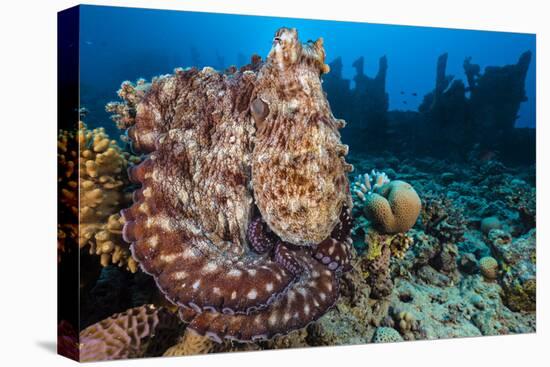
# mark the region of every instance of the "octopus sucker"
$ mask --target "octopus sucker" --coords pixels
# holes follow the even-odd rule
[[[123,236],[143,271],[153,276],[159,289],[180,311],[180,317],[189,324],[189,328],[219,343],[225,339],[244,341],[264,340],[304,327],[326,313],[338,299],[341,274],[349,269],[353,252],[349,238],[352,225],[350,213],[351,203],[347,173],[351,167],[344,161],[349,148],[341,143],[339,130],[345,123],[334,118],[322,87],[321,74],[328,72],[322,39],[302,44],[295,29],[281,28],[276,33],[271,50],[266,60],[254,55],[250,64],[230,73],[220,73],[211,68],[176,70],[174,74],[155,78],[143,91],[126,82],[119,94],[124,100],[127,115],[121,116],[133,148],[145,155],[143,162],[130,168],[128,174],[132,182],[141,186],[135,190],[131,207],[120,212],[124,220]]]

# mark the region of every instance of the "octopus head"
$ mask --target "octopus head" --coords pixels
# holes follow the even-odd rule
[[[343,122],[334,118],[322,87],[321,74],[328,72],[328,66],[324,63],[325,55],[322,38],[302,44],[295,29],[281,28],[275,34],[273,45],[266,62],[259,72],[250,103],[250,115],[256,129],[252,159],[252,183],[256,205],[266,223],[282,240],[297,245],[317,244],[326,239],[339,221],[339,216],[343,206],[347,203],[349,190],[346,175],[350,168],[343,158],[347,153],[347,146],[341,144],[338,129]]]

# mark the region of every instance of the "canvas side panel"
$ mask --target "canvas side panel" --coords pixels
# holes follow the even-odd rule
[[[58,290],[57,294],[58,312],[57,322],[58,326],[58,354],[77,361],[79,360],[78,338],[79,322],[79,258],[78,235],[78,150],[77,130],[79,115],[79,7],[74,7],[58,13],[58,100],[57,104],[58,116],[58,248]]]

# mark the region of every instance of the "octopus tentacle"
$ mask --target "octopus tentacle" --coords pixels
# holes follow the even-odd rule
[[[292,250],[293,246],[280,240],[279,240],[275,248],[274,253],[274,260],[285,268],[293,274],[296,275],[300,274],[303,270],[303,267],[298,260],[296,254]]]
[[[254,251],[255,251],[259,254],[263,254],[271,250],[275,245],[276,240],[276,236],[271,232],[261,217],[257,217],[250,223],[248,227],[247,236],[249,243]]]
[[[331,270],[333,271],[345,269],[349,266],[350,260],[350,255],[349,246],[347,242],[340,242],[332,238],[329,238],[318,245],[316,249],[314,254],[315,258],[325,265]]]
[[[353,222],[352,221],[350,212],[346,205],[342,209],[339,222],[332,232],[330,237],[322,242],[315,248],[314,255],[315,258],[327,266],[332,271],[340,270],[347,271],[351,269],[352,247],[352,241],[350,235]]]
[[[236,340],[245,342],[269,339],[280,334],[285,334],[293,330],[303,328],[320,317],[332,307],[338,298],[339,286],[338,276],[310,257],[304,257],[306,268],[298,281],[291,286],[284,296],[275,302],[267,309],[247,315],[226,315],[216,312],[205,312],[195,317],[188,327],[200,334],[208,336],[213,340],[220,342],[224,339]]]
[[[331,234],[331,238],[333,238],[340,242],[345,241],[350,238],[351,232],[353,225],[353,219],[350,208],[346,205],[344,205],[341,211],[339,219],[339,223],[336,225]]]

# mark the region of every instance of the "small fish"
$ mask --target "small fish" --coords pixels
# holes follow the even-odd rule
[[[406,93],[404,91],[400,91],[400,94],[403,95]]]
[[[407,104],[407,101],[402,101],[403,104]]]
[[[418,93],[414,92],[413,91],[412,96],[417,96],[417,94]]]

